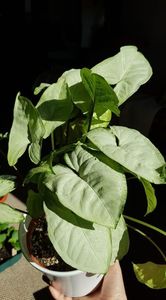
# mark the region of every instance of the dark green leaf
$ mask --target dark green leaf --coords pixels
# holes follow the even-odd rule
[[[80,82],[74,85],[69,88],[71,95],[73,103],[83,112],[81,113],[87,114],[91,109],[92,105],[92,101],[88,93],[82,83],[83,82]]]
[[[64,80],[62,80],[57,82],[50,85],[43,93],[39,101],[36,106],[40,114],[44,124],[45,132],[44,138],[47,138],[55,129],[56,128],[62,125],[66,121],[69,119],[72,113],[73,109],[73,104],[71,100],[70,94],[68,90],[68,86]]]
[[[7,237],[7,234],[3,233],[0,233],[0,250],[2,248]]]
[[[157,203],[156,194],[155,196],[155,191],[150,182],[149,183],[146,179],[140,178],[139,179],[143,185],[145,192],[147,200],[147,210],[145,215],[146,215],[154,211],[156,207]]]
[[[113,89],[107,82],[104,78],[97,74],[92,74],[92,77],[94,81],[95,85],[95,106],[94,113],[95,111],[98,117],[99,117],[104,114],[107,110],[114,112],[118,117],[120,113],[118,106],[118,99]]]
[[[82,82],[92,101],[94,101],[95,89],[95,82],[91,72],[92,71],[87,68],[84,68],[80,70],[80,74],[81,76]]]
[[[34,191],[30,190],[28,192],[28,196],[26,204],[27,205],[27,209],[32,218],[38,218],[42,216],[44,212],[43,209],[43,199],[42,195],[39,194],[41,193],[35,193]]]

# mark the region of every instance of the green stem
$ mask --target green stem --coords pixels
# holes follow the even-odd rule
[[[52,151],[56,150],[55,149],[54,138],[54,133],[52,131],[51,136],[51,143]]]
[[[69,152],[73,150],[75,148],[76,144],[72,143],[74,144],[71,144],[64,146],[57,150],[55,150],[52,152],[53,158],[53,162],[55,160],[57,156],[67,152]]]
[[[132,177],[128,177],[127,180],[129,180],[138,179],[134,176],[130,176]]]
[[[166,262],[166,257],[162,250],[160,248],[152,239],[143,232],[140,230],[136,228],[135,227],[128,224],[127,225],[128,227],[137,232],[146,238],[158,251],[161,255],[165,262]]]
[[[90,111],[89,118],[88,130],[86,131],[89,132],[90,130],[92,121],[94,110],[94,104],[93,104]],[[95,101],[95,100],[94,99],[94,101]]]
[[[153,230],[158,232],[163,235],[166,236],[166,232],[161,229],[150,224],[140,220],[136,218],[125,215],[123,215],[125,219],[127,219],[139,224],[140,224]]]

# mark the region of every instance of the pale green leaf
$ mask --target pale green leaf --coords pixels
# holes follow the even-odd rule
[[[111,229],[112,250],[112,257],[111,259],[112,263],[115,262],[116,259],[120,260],[128,253],[129,247],[129,237],[127,227],[122,214],[121,216],[118,223],[116,228],[115,229]]]
[[[7,175],[0,175],[0,197],[1,197],[9,193],[15,189],[15,181],[16,177],[15,176]]]
[[[68,120],[71,114],[73,109],[73,105],[71,100],[69,96],[68,89],[66,82],[63,80],[61,80],[57,82],[50,85],[43,93],[39,101],[36,106],[42,118],[45,129],[45,133],[44,138],[46,138],[51,134],[54,129],[60,126]]]
[[[11,128],[9,137],[8,156],[8,160],[10,167],[16,164],[18,160],[26,150],[28,144],[31,144],[29,150],[29,154],[30,158],[34,163],[38,163],[40,159],[40,152],[41,144],[44,133],[44,128],[41,120],[37,110],[33,105],[30,100],[22,96],[18,92],[16,99],[14,109],[14,114],[13,123]]]
[[[151,183],[146,180],[142,178],[139,178],[139,179],[143,185],[145,192],[147,200],[147,210],[145,215],[146,215],[154,211],[156,207],[157,203],[157,201],[154,188],[152,187]]]
[[[14,108],[14,117],[12,126],[10,131],[8,149],[8,162],[10,166],[14,166],[17,162],[18,158],[22,156],[22,155],[26,150],[27,147],[30,142],[29,138],[28,137],[28,119],[26,113],[26,103],[22,103],[22,98],[19,97],[20,93],[18,93],[16,97]]]
[[[58,253],[66,263],[72,266],[77,269],[88,272],[95,273],[106,273],[108,269],[110,264],[111,254],[111,247],[110,232],[108,228],[93,223],[93,228],[91,229],[84,228],[79,226],[79,220],[76,215],[73,214],[73,217],[77,226],[61,218],[44,204],[44,208],[48,225],[48,234],[51,241],[54,247]]]
[[[108,110],[104,112],[104,113],[99,116],[98,116],[96,112],[93,113],[93,116],[91,125],[90,129],[99,128],[97,127],[102,127],[106,128],[109,124],[112,117],[112,114],[110,110],[108,108]]]
[[[138,90],[140,86],[148,81],[152,75],[152,71],[151,67],[149,63],[143,55],[143,54],[139,52],[135,46],[124,46],[120,48],[120,52],[112,57],[106,59],[95,66],[91,69],[93,73],[96,73],[104,77],[108,83],[112,85],[116,85],[114,90],[119,100],[119,105],[120,105],[133,94]]]
[[[51,85],[47,83],[42,83],[37,87],[35,87],[34,91],[34,95],[38,95],[41,91]]]
[[[68,193],[68,197],[71,197],[70,203],[67,204],[67,198],[63,205],[72,205],[68,208],[74,209],[77,214],[92,221],[105,225],[114,227],[118,221],[126,200],[127,194],[127,189],[125,176],[109,167],[105,164],[79,146],[78,145],[74,151],[65,155],[65,160],[67,164],[77,172],[77,176],[74,172],[70,179],[67,175],[61,179],[64,180],[64,188],[66,192],[67,186],[69,187]],[[71,190],[73,194],[70,196]],[[55,174],[56,172],[56,166],[55,168]]]
[[[133,268],[138,281],[146,285],[150,288],[157,289],[162,289],[166,288],[166,264],[158,264],[151,262],[146,262],[148,263],[138,264],[134,264],[133,262]]]
[[[71,69],[69,70],[64,72],[58,80],[58,83],[62,81],[65,81],[69,87],[70,87],[80,82],[81,82],[81,80],[80,69]]]
[[[157,148],[151,143],[151,141],[136,130],[121,126],[112,126],[107,129],[102,128],[98,128],[90,131],[87,135],[88,139],[96,146],[106,155],[120,164],[130,171],[134,173],[138,176],[143,178],[153,183],[159,184],[164,183],[164,179],[160,177],[159,171],[155,170],[162,166],[165,162],[164,158]]]
[[[138,51],[137,47],[130,45],[132,46],[124,46],[120,48],[120,52],[113,56],[108,58],[91,68],[92,72],[100,75],[105,78],[108,83],[112,85],[116,85],[114,90],[119,100],[119,105],[120,105],[139,89],[140,86],[148,81],[152,75],[152,69],[149,63],[142,53]],[[80,69],[71,69],[71,70],[64,72],[59,79],[61,82],[64,78],[69,87],[81,82]]]
[[[4,203],[0,203],[0,223],[10,223],[8,224],[16,223],[20,223],[24,218],[23,213],[20,212],[15,209]]]

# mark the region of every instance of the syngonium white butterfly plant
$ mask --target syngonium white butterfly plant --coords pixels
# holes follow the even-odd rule
[[[142,183],[147,199],[147,208],[146,215],[154,211],[157,202],[153,185],[165,184],[165,161],[162,155],[149,139],[136,130],[127,127],[111,125],[112,113],[119,117],[121,104],[137,91],[141,85],[147,82],[152,74],[151,66],[142,53],[134,46],[123,46],[115,56],[108,58],[91,68],[72,69],[63,73],[57,82],[51,84],[43,83],[34,90],[37,104],[18,93],[15,100],[13,124],[10,131],[8,149],[8,161],[10,166],[15,166],[28,147],[29,158],[36,166],[29,171],[24,181],[24,185],[31,183],[37,186],[37,190],[28,190],[27,211],[33,217],[46,216],[49,237],[55,249],[66,263],[80,270],[95,273],[106,273],[110,265],[117,259],[122,259],[129,249],[129,240],[127,222],[132,221],[150,228],[165,236],[166,232],[141,220],[123,214],[128,195],[127,184],[128,174],[131,174]],[[148,238],[159,251],[163,259],[163,264],[156,264],[149,262],[133,265],[137,279],[152,288],[166,288],[166,257],[162,251],[155,242]],[[0,222],[21,222],[24,217],[21,213],[1,203],[0,212]],[[51,148],[46,152],[42,147],[49,137]],[[133,230],[137,230],[133,225]]]

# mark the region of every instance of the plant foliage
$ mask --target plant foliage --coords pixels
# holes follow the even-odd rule
[[[32,217],[46,216],[49,237],[56,250],[67,263],[78,269],[94,273],[106,273],[110,265],[117,259],[122,259],[129,249],[129,240],[128,231],[123,213],[128,193],[126,180],[128,172],[142,183],[147,199],[147,209],[146,214],[150,213],[155,209],[157,201],[153,184],[165,184],[165,177],[161,171],[165,165],[165,161],[162,155],[149,139],[136,130],[120,126],[111,126],[112,113],[119,117],[120,111],[120,105],[136,92],[140,86],[148,81],[152,74],[151,66],[135,46],[123,46],[118,54],[103,61],[92,68],[74,69],[64,72],[57,82],[50,84],[42,83],[34,92],[39,98],[35,106],[30,100],[18,93],[15,102],[13,122],[9,137],[8,160],[10,166],[16,165],[19,159],[28,148],[29,158],[37,166],[30,170],[23,184],[33,183],[37,186],[37,190],[30,190],[28,195],[27,208]],[[49,137],[52,141],[52,148],[43,157],[42,146]],[[6,221],[11,221],[6,205],[1,207],[6,211]],[[136,266],[134,268],[136,273],[140,272]],[[2,217],[2,208],[0,214],[0,221]],[[137,276],[142,281],[143,276]]]

